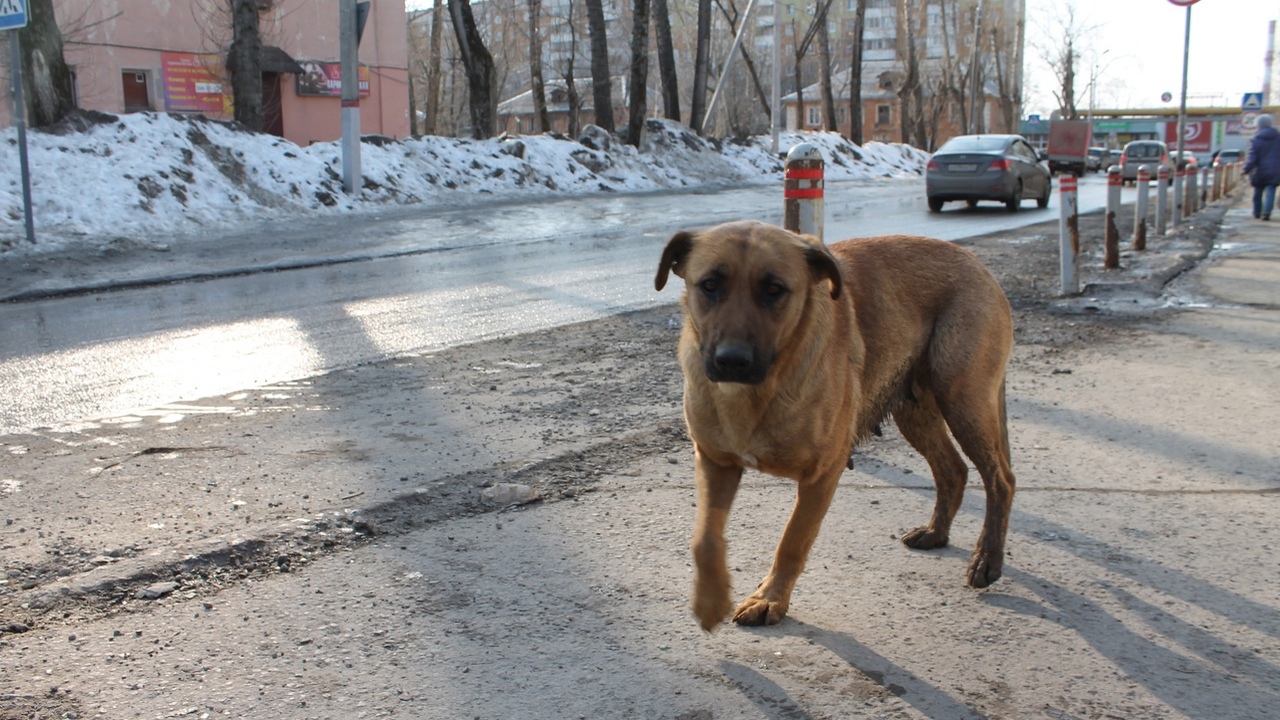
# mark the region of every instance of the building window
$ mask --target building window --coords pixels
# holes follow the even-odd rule
[[[876,107],[876,125],[887,125],[891,124],[891,106],[888,104],[878,104]]]
[[[820,107],[812,106],[807,108],[807,126],[817,126],[821,124]]]

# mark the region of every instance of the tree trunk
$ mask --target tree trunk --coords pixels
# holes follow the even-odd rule
[[[433,0],[432,21],[427,69],[427,80],[424,135],[435,135],[439,128],[438,117],[440,109],[440,98],[443,14],[443,0]]]
[[[484,44],[471,9],[470,0],[447,0],[460,52],[468,80],[469,105],[472,128],[472,136],[476,139],[485,139],[496,135],[497,119],[497,101],[495,64],[492,56]]]
[[[820,86],[821,102],[825,129],[834,132],[839,130],[832,88],[830,48],[829,43],[829,31],[827,17],[825,9],[815,21],[819,23],[817,37],[820,63]]]
[[[650,8],[650,0],[634,0],[633,9],[633,24],[631,42],[631,60],[629,90],[628,129],[627,143],[639,147],[646,116],[648,53],[648,32]]]
[[[611,133],[615,130],[612,103],[611,82],[607,42],[607,30],[603,10],[602,0],[586,0],[589,31],[591,42],[591,65],[595,119],[595,124]]]
[[[542,69],[541,22],[541,0],[528,0],[530,33],[530,67],[531,89],[537,133],[544,133],[550,130],[550,122],[546,105],[545,86]]]
[[[863,50],[866,6],[867,0],[857,0],[855,12],[850,67],[850,117],[851,121],[850,138],[855,144],[862,145],[864,141],[863,110],[862,101],[862,82]]]
[[[707,99],[707,82],[709,71],[709,54],[711,23],[711,0],[698,0],[696,50],[690,120],[690,128],[700,135],[703,133],[704,118]]]
[[[28,124],[32,127],[42,127],[56,123],[76,110],[72,88],[71,71],[63,56],[63,40],[56,21],[52,0],[28,0],[28,26],[23,30],[9,32],[11,42],[17,39],[22,57],[23,87],[27,105]]]
[[[264,119],[262,101],[263,88],[260,63],[261,43],[257,0],[232,0],[232,24],[233,38],[228,50],[226,65],[230,75],[234,108],[234,119],[252,131],[262,132]]]
[[[667,0],[653,0],[653,23],[658,55],[665,118],[679,122],[681,118],[677,71],[675,62],[669,12]]]

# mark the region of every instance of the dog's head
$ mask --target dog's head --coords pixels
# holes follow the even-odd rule
[[[800,323],[812,296],[819,293],[828,300],[838,298],[843,288],[839,267],[832,253],[817,239],[758,222],[734,222],[696,233],[678,232],[669,241],[663,253],[655,280],[655,289],[662,290],[671,272],[685,280],[687,318],[696,331],[707,377],[714,382],[757,384],[764,380],[781,350]]]

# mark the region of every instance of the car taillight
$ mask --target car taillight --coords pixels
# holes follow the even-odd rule
[[[1167,167],[1170,165],[1169,160],[1167,155],[1162,155],[1162,157],[1161,164],[1165,165]]]
[[[930,159],[927,164],[927,171],[935,171],[939,170],[939,166],[936,160]]]
[[[1006,158],[1000,158],[993,161],[989,166],[989,170],[1009,170],[1011,166],[1010,161]]]
[[[1127,157],[1127,155],[1121,155],[1120,160],[1120,167],[1123,169],[1126,163]]]

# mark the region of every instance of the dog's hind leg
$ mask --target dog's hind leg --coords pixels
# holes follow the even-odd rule
[[[914,390],[914,398],[904,402],[893,411],[894,420],[905,439],[928,461],[936,487],[936,498],[932,516],[926,526],[918,527],[904,534],[901,541],[909,547],[921,550],[943,547],[948,544],[950,526],[962,502],[969,469],[948,436],[946,423],[940,411],[932,391],[917,386]]]
[[[755,592],[740,604],[733,615],[734,622],[743,625],[774,625],[786,615],[793,586],[804,568],[819,531],[822,520],[829,508],[843,468],[838,459],[832,468],[798,481],[797,499],[776,551],[772,568]]]
[[[1016,487],[1016,480],[1011,467],[1003,377],[999,377],[997,386],[980,387],[986,382],[946,401],[943,405],[948,425],[965,453],[973,462],[983,479],[986,497],[986,509],[983,527],[973,552],[968,570],[968,583],[975,588],[984,588],[1001,577],[1004,555],[1004,548],[1012,502]],[[952,387],[965,387],[962,382]]]

